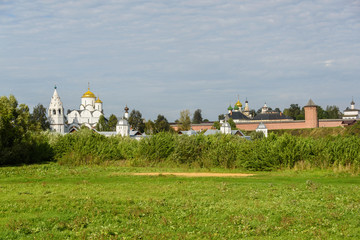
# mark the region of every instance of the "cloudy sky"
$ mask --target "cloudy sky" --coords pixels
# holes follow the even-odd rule
[[[0,96],[14,94],[19,102],[28,104],[31,108],[39,103],[48,106],[55,84],[66,109],[78,109],[81,97],[90,82],[91,89],[104,103],[105,115],[115,114],[120,116],[126,103],[131,109],[139,109],[146,119],[154,119],[158,114],[162,114],[172,121],[178,118],[180,110],[188,109],[192,112],[196,109],[202,109],[203,117],[214,121],[220,113],[225,113],[229,103],[235,104],[238,94],[242,103],[247,98],[251,109],[258,109],[266,102],[269,107],[284,109],[294,102],[304,106],[311,97],[319,106],[336,105],[343,109],[348,106],[352,97],[360,108],[360,0],[324,0],[320,1],[306,0],[265,0],[261,1],[245,0],[80,0],[0,0]]]

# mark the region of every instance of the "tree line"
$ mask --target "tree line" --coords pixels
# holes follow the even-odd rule
[[[139,110],[133,109],[129,115],[128,121],[132,129],[149,135],[154,134],[161,132],[168,132],[174,131],[166,117],[163,115],[159,114],[155,120],[145,120]],[[203,120],[201,108],[194,111],[192,118],[189,110],[185,110],[181,111],[179,119],[175,120],[180,130],[188,130],[191,128],[191,124],[199,124],[205,122],[209,122],[208,118]],[[99,118],[99,122],[96,126],[96,130],[101,131],[115,131],[118,118],[113,114],[111,114],[108,121],[103,115]]]
[[[317,139],[309,137],[299,137],[286,134],[280,135],[273,133],[267,138],[255,136],[251,142],[236,136],[217,134],[219,135],[207,136],[201,134],[194,136],[179,136],[172,131],[166,118],[161,115],[152,123],[143,121],[141,113],[134,109],[130,114],[129,121],[138,128],[150,125],[147,129],[152,129],[153,137],[143,139],[139,141],[120,136],[108,137],[95,133],[87,129],[81,129],[78,133],[62,135],[54,134],[43,130],[49,128],[46,116],[46,109],[39,104],[31,114],[27,105],[19,104],[14,96],[10,95],[9,97],[0,97],[0,165],[28,164],[54,160],[69,164],[98,163],[109,160],[130,160],[132,165],[150,165],[168,161],[174,164],[205,167],[245,168],[251,170],[270,170],[285,167],[293,167],[298,161],[306,161],[315,166],[322,166],[349,165],[360,166],[360,159],[359,150],[360,122],[347,128],[344,135],[330,136]],[[183,120],[187,123],[191,122],[189,110],[183,110],[180,115],[179,122]]]
[[[342,114],[338,106],[333,105],[331,106],[328,105],[324,110],[321,106],[317,106],[317,109],[318,119],[340,119],[342,118]],[[304,120],[305,118],[305,112],[304,107],[302,107],[297,104],[291,104],[289,108],[285,108],[283,112],[284,114],[285,115],[291,117],[295,120]]]

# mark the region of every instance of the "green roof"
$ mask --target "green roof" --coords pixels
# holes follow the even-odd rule
[[[233,110],[232,106],[230,105],[229,104],[228,110]]]

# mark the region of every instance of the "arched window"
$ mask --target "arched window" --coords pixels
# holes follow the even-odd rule
[[[60,116],[61,114],[61,109],[58,109],[58,112]]]
[[[53,112],[53,115],[56,115],[56,110],[54,108]]]

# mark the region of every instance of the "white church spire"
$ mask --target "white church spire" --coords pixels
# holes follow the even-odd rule
[[[57,92],[57,88],[55,84],[54,91],[53,96],[52,96],[48,110],[48,116],[50,123],[50,128],[53,132],[54,131],[61,133],[65,133],[65,125],[64,110],[63,105],[59,96]]]

